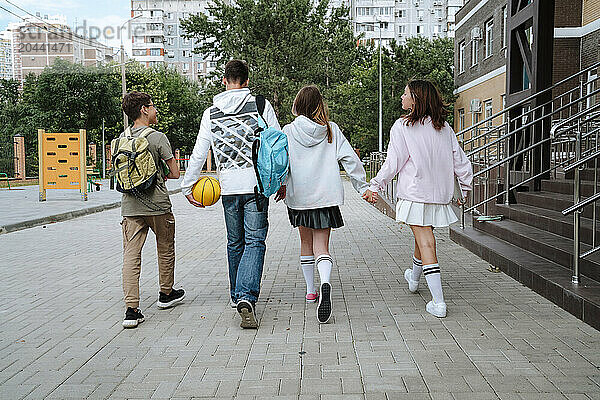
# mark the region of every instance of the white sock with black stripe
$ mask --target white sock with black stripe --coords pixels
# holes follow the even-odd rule
[[[315,259],[313,255],[309,256],[300,256],[300,261],[303,273],[306,283],[307,290],[307,294],[310,293],[315,293],[314,278],[314,273]]]
[[[436,304],[444,303],[444,300],[441,282],[441,278],[439,264],[436,263],[423,266],[423,273],[426,279],[428,286],[433,298],[433,302]]]
[[[333,264],[333,260],[329,254],[323,254],[318,256],[316,260],[316,264],[318,269],[321,284],[330,282],[330,276]]]
[[[418,259],[413,255],[412,280],[419,282],[423,269],[422,260]]]

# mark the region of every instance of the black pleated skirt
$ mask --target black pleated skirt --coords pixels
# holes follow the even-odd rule
[[[340,210],[338,206],[334,206],[325,208],[313,209],[299,210],[288,208],[288,214],[291,225],[295,227],[301,226],[314,229],[338,228],[343,226],[344,224]]]

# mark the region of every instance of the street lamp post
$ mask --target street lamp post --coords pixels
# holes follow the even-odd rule
[[[378,129],[378,146],[379,152],[383,152],[383,138],[382,127],[383,123],[382,112],[382,34],[381,21],[377,20],[378,27],[379,31],[379,60],[378,64],[379,70],[379,81],[378,98],[379,102]],[[358,24],[365,25],[375,24],[375,22],[360,23]]]
[[[378,130],[379,148],[379,152],[383,152],[383,148],[382,117],[382,30],[381,23],[382,22],[378,21],[379,27],[379,125]]]
[[[119,31],[120,35],[120,40],[121,40],[120,44],[121,58],[121,73],[122,95],[124,99],[127,90],[126,87],[125,61],[123,39],[122,31],[125,25],[129,23],[133,20],[142,16],[142,14],[141,14],[129,19],[122,24]],[[129,124],[127,115],[123,111],[123,115],[124,129],[126,129]]]

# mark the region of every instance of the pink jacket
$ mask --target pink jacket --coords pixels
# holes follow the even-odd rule
[[[429,117],[422,124],[417,122],[414,126],[407,126],[402,117],[395,122],[390,131],[390,138],[386,160],[375,178],[370,181],[370,191],[375,192],[382,191],[394,177],[398,175],[396,196],[400,199],[423,203],[446,204],[451,203],[454,192],[454,175],[458,178],[463,195],[472,189],[473,172],[471,164],[466,155],[459,145],[453,130],[447,123],[440,131],[435,130]]]

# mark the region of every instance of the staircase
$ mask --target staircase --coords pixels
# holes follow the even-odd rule
[[[598,63],[526,99],[458,134],[465,150],[474,165],[474,189],[468,204],[463,207],[461,227],[451,227],[450,237],[499,269],[589,324],[600,331],[600,161],[600,92],[597,75]],[[494,126],[492,121],[500,115],[504,123]],[[502,215],[502,220],[491,220],[482,216]]]
[[[473,216],[471,226],[459,227],[450,227],[450,238],[465,247],[502,271],[600,331],[600,251],[592,254],[580,260],[580,281],[577,286],[572,283],[572,267],[574,255],[574,221],[571,215],[566,216],[562,214],[563,210],[573,205],[574,180],[564,177],[555,179],[542,181],[542,192],[516,192],[516,204],[495,204],[490,208],[494,214],[503,215],[503,220],[478,222],[477,216]],[[588,206],[583,211],[580,221],[580,237],[583,251],[590,249],[593,239],[593,206]],[[581,172],[581,185],[583,197],[592,195],[594,184],[593,169],[586,169]],[[596,238],[600,238],[600,223],[595,227]],[[596,205],[596,215],[600,215],[600,205]]]

